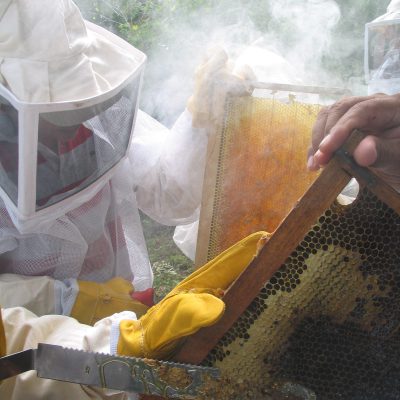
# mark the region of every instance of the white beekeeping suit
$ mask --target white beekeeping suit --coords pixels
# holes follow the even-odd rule
[[[83,20],[78,8],[71,0],[6,0],[0,6],[0,275],[10,289],[1,291],[0,302],[3,306],[20,305],[21,299],[14,297],[10,275],[47,277],[19,280],[19,284],[31,285],[29,291],[39,293],[34,298],[40,299],[39,292],[54,291],[54,302],[22,303],[37,313],[70,313],[80,288],[78,281],[106,282],[117,276],[133,283],[135,291],[142,291],[152,287],[152,275],[138,210],[142,209],[160,222],[170,225],[192,222],[192,217],[200,202],[207,137],[203,129],[192,129],[190,112],[186,110],[172,129],[168,130],[137,108],[142,73],[146,56],[126,42],[102,28]]]
[[[400,0],[392,0],[387,8],[387,12],[366,25],[365,32],[365,73],[368,86],[368,94],[380,93],[393,94],[400,92]]]

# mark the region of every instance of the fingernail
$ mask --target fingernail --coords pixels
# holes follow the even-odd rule
[[[319,150],[318,149],[314,155],[314,166],[315,170],[317,170],[326,165],[326,155],[324,154]]]
[[[315,167],[314,157],[312,156],[310,156],[307,161],[307,167],[309,170],[313,170]]]

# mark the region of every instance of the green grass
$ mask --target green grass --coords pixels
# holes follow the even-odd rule
[[[152,265],[154,274],[154,285],[156,296],[156,302],[161,299],[173,288],[193,271],[194,267],[193,262],[184,255],[175,244],[172,239],[175,227],[161,225],[151,219],[142,213],[141,218],[149,254],[150,261]]]

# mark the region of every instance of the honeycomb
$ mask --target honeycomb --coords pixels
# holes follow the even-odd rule
[[[202,214],[201,221],[207,220],[211,223],[203,230],[200,225],[198,248],[199,253],[204,248],[204,256],[196,254],[196,264],[201,265],[213,258],[239,240],[251,233],[258,230],[274,231],[296,202],[317,177],[317,173],[307,171],[306,166],[307,151],[310,141],[311,129],[321,105],[301,103],[291,97],[283,101],[273,98],[247,97],[234,97],[227,102],[226,115],[219,146],[215,181],[206,173],[204,186],[212,185],[211,193],[203,195]],[[205,210],[209,210],[209,216],[204,216]]]
[[[210,352],[203,364],[220,368],[223,377],[229,377],[229,389],[222,387],[218,399],[296,399],[391,400],[400,399],[400,216],[365,187],[361,187],[356,200],[349,205],[343,205],[336,201],[323,213],[280,268],[264,285],[247,309]],[[285,385],[295,385],[305,390],[303,395],[285,395],[275,389]]]

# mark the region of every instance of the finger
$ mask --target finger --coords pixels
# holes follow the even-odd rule
[[[312,130],[312,137],[311,146],[309,150],[308,156],[313,155],[318,150],[319,144],[324,137],[326,129],[325,128],[329,113],[330,107],[323,107],[318,114]]]
[[[345,112],[355,104],[361,101],[362,97],[348,97],[350,98],[345,98],[337,102],[330,106],[322,108],[318,114],[317,118],[312,130],[312,136],[311,145],[308,150],[307,155],[307,168],[311,171],[315,171],[325,164],[329,161],[330,155],[326,155],[318,150],[321,142],[329,133],[331,128],[345,113]]]
[[[359,165],[384,170],[395,169],[400,178],[400,138],[388,139],[383,139],[375,136],[369,135],[360,142],[354,152],[354,158]]]
[[[361,166],[367,167],[373,165],[377,161],[378,157],[378,148],[377,150],[378,145],[377,141],[380,140],[375,136],[369,135],[362,140],[358,145],[354,151],[353,156],[357,163]]]
[[[331,105],[328,109],[328,114],[326,118],[323,139],[330,134],[333,127],[334,127],[351,111],[354,107],[358,106],[366,101],[373,99],[375,95],[373,96],[357,96],[344,98]],[[319,144],[317,148],[321,148]]]
[[[331,159],[331,155],[324,153],[319,150],[317,150],[312,159],[308,161],[308,165],[310,170],[317,170],[321,167],[325,166],[329,161]]]
[[[331,130],[346,113],[355,106],[365,101],[380,98],[386,95],[378,93],[380,94],[376,94],[369,96],[360,96],[346,97],[341,99],[335,103],[331,105],[328,109],[328,115],[326,120],[325,129],[325,137],[329,134]]]
[[[385,97],[379,97],[369,98],[356,104],[347,111],[337,122],[330,131],[329,135],[323,139],[319,146],[319,150],[330,157],[346,140],[355,129],[358,129],[367,132],[375,131],[378,136],[387,129],[400,124],[400,99],[396,96],[387,96]]]
[[[400,192],[400,137],[391,138],[387,139],[374,136],[368,136],[359,144],[354,153],[354,157],[357,163],[361,165],[370,167],[387,183]]]
[[[375,136],[379,136],[383,138],[391,139],[400,138],[400,126],[398,126],[396,127],[387,129],[380,133],[379,135],[375,134]]]
[[[344,115],[353,107],[357,104],[366,100],[366,96],[359,96],[357,97],[350,97],[344,98],[331,105],[328,110],[328,114],[326,119],[324,136],[327,136],[331,130]]]

